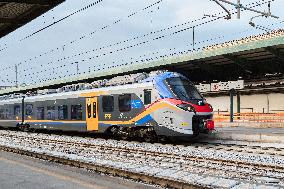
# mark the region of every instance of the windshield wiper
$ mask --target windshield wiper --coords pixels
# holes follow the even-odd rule
[[[176,91],[178,92],[177,95],[177,97],[180,93],[185,99],[189,99],[189,98],[183,91]]]

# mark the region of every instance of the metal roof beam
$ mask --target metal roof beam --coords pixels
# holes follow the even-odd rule
[[[224,54],[223,57],[233,61],[236,64],[247,73],[252,73],[252,72],[245,63],[248,63],[248,60],[247,59],[232,55],[228,54]]]
[[[201,70],[210,76],[208,77],[212,79],[220,79],[220,72],[221,74],[220,70],[215,67],[215,69],[212,68],[212,65],[209,64],[205,62],[198,62],[200,63],[196,65],[201,69],[199,70]]]
[[[24,24],[20,22],[20,21],[13,18],[0,18],[0,23],[5,24],[11,24],[18,25],[22,25]]]
[[[232,61],[237,64],[245,62],[247,62],[247,59],[239,57],[234,55],[228,54],[224,54],[223,57]]]
[[[273,55],[277,58],[283,60],[284,60],[284,55],[281,53],[280,52],[278,49],[275,49],[271,47],[265,47],[264,49]]]
[[[11,20],[11,18],[0,17],[0,25],[1,23],[0,32],[0,38],[4,36],[29,22],[35,18],[41,15],[56,6],[65,1],[66,0],[0,0],[0,6],[4,6],[10,3],[14,3],[17,8],[18,5],[20,9],[21,5],[22,4],[26,4],[30,5],[31,9],[30,7],[27,11],[25,11],[20,15],[13,14],[13,20]]]
[[[35,5],[50,6],[48,5],[53,4],[52,1],[48,0],[0,0],[0,3],[22,3]]]

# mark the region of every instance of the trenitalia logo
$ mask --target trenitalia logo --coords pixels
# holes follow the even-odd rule
[[[105,119],[109,118],[107,119],[111,119],[111,114],[105,114],[104,117]]]

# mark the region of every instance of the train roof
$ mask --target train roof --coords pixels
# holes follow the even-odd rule
[[[71,98],[76,98],[83,97],[83,94],[103,92],[114,91],[125,90],[127,93],[127,89],[133,89],[149,87],[153,86],[153,83],[151,82],[144,82],[142,83],[138,83],[122,85],[115,86],[111,86],[93,89],[85,90],[73,91],[57,93],[48,94],[42,95],[30,96],[25,98],[25,102],[32,102],[39,101],[54,100]],[[9,99],[0,101],[0,105],[8,104],[21,103],[22,99],[23,98],[17,98],[13,99]]]
[[[11,97],[4,97],[4,99],[0,100],[0,105],[7,104],[17,103],[21,103],[22,96],[26,96],[25,102],[43,101],[61,99],[82,97],[82,93],[93,93],[101,91],[105,92],[109,91],[120,90],[124,90],[141,87],[150,86],[154,83],[160,86],[160,83],[165,79],[171,77],[185,77],[177,72],[170,72],[166,70],[159,70],[155,71],[148,73],[150,74],[144,73],[132,74],[114,77],[114,78],[107,80],[101,80],[95,81],[91,84],[87,83],[82,83],[70,85],[63,86],[62,88],[54,89],[48,89],[42,93],[38,90],[36,94],[31,94],[27,95],[21,94],[15,94]],[[161,93],[162,97],[165,92],[164,88],[158,87],[158,89]],[[81,88],[79,85],[92,85],[90,89],[85,86]],[[61,89],[60,93],[57,89]]]

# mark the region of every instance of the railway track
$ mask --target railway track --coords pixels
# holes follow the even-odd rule
[[[261,153],[257,154],[253,154],[245,152],[245,147],[239,147],[243,150],[229,150],[233,146],[220,145],[213,147],[204,144],[188,146],[180,145],[172,145],[154,144],[109,140],[62,136],[58,136],[43,134],[27,133],[8,131],[0,131],[0,144],[4,150],[11,151],[32,156],[59,162],[67,164],[75,164],[79,167],[93,166],[96,165],[114,170],[107,172],[119,175],[119,170],[126,174],[125,171],[135,175],[139,174],[146,175],[144,182],[159,184],[154,181],[159,178],[163,181],[162,186],[170,186],[174,188],[195,187],[219,187],[223,185],[228,188],[254,184],[263,185],[271,185],[277,187],[284,187],[283,178],[284,180],[284,159],[280,154],[269,155]],[[170,185],[171,181],[176,184],[174,186]],[[256,149],[248,147],[249,150]],[[93,170],[104,172],[93,168]],[[133,178],[128,175],[127,178]],[[261,151],[261,149],[256,150]]]
[[[284,156],[284,145],[283,147],[279,147],[267,146],[266,145],[262,146],[261,144],[257,145],[253,144],[226,144],[219,143],[213,142],[215,143],[205,142],[201,142],[199,143],[182,143],[178,146],[184,147],[188,147],[187,146],[202,150],[206,149],[219,150],[225,151],[240,152],[251,154],[263,154],[275,156]],[[94,147],[100,145],[98,144],[91,144],[93,143],[89,141],[91,140],[92,142],[93,138],[85,137],[83,137],[88,139],[88,141],[83,145],[92,146]],[[60,142],[67,142],[62,139],[58,139],[53,141]],[[156,143],[159,145],[171,145],[173,144],[168,144]],[[33,136],[34,140],[38,140],[36,134],[35,136]],[[131,141],[132,143],[136,143],[136,141]],[[82,141],[80,141],[80,145],[82,145]],[[72,142],[73,144],[79,142]],[[21,137],[18,134],[17,137]],[[28,137],[26,136],[21,136],[24,137]],[[32,137],[32,135],[28,136]],[[5,135],[4,133],[3,136]],[[101,139],[103,138],[98,138]]]
[[[232,151],[248,153],[259,154],[275,155],[280,156],[284,156],[284,145],[275,144],[267,143],[254,143],[250,142],[232,141],[224,140],[226,141],[219,141],[221,140],[213,141],[206,141],[198,140],[198,142],[197,143],[191,142],[180,142],[175,144],[171,143],[159,143],[157,144],[164,145],[168,145],[166,144],[174,145],[189,146],[202,149],[210,149],[219,150]],[[68,132],[64,132],[63,134],[59,132],[52,132],[51,134],[55,135],[64,136],[71,136],[75,137],[80,136],[84,138],[91,138],[91,140],[96,139],[104,139],[102,140],[114,139],[105,136],[104,134],[104,137],[95,135],[84,134],[76,132],[71,134]],[[51,135],[49,134],[44,132],[38,132],[38,134],[46,134]],[[133,140],[130,142],[138,142],[134,140]]]

